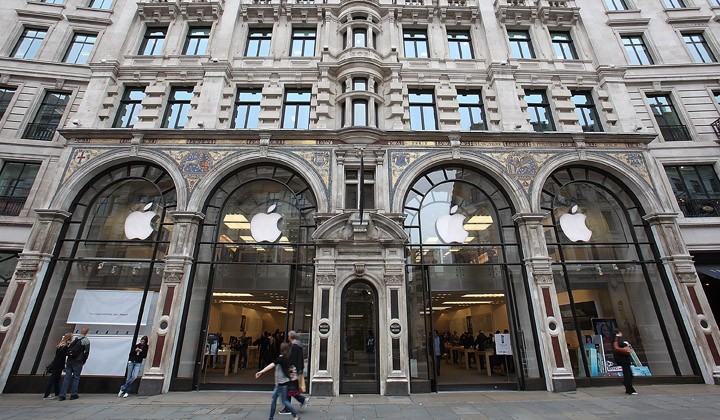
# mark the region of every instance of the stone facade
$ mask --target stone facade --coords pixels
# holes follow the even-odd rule
[[[702,34],[716,57],[720,57],[720,5],[710,0],[695,0],[684,9],[665,9],[660,1],[634,0],[627,11],[608,11],[605,2],[595,0],[397,1],[129,1],[115,0],[109,10],[90,7],[87,0],[65,0],[62,5],[30,0],[3,0],[0,19],[8,30],[0,48],[0,86],[15,89],[0,122],[0,162],[33,162],[41,166],[20,214],[0,217],[0,250],[19,252],[17,268],[0,306],[0,388],[17,372],[15,355],[22,348],[31,320],[58,242],[74,196],[94,177],[117,164],[136,161],[156,163],[170,175],[177,191],[177,208],[171,215],[174,225],[152,327],[151,348],[140,392],[168,392],[196,243],[206,199],[218,181],[239,168],[261,162],[288,166],[305,178],[317,200],[314,332],[325,322],[339,332],[340,292],[353,278],[366,280],[378,291],[380,326],[397,323],[401,332],[378,335],[379,347],[388,348],[391,339],[407,343],[408,315],[391,318],[387,295],[395,290],[406,307],[403,204],[411,184],[431,168],[447,164],[469,165],[495,178],[514,204],[543,364],[546,390],[564,391],[575,388],[542,222],[541,194],[544,183],[556,169],[573,164],[596,168],[618,177],[645,208],[684,329],[688,332],[703,382],[720,384],[720,334],[688,252],[720,250],[720,218],[684,218],[662,165],[711,165],[719,171],[718,135],[709,126],[720,114],[720,63],[693,64],[682,34]],[[345,209],[345,168],[359,168],[362,155],[364,167],[375,169],[375,205],[361,221],[357,209]],[[47,91],[68,92],[69,101],[50,140],[27,139],[27,132]],[[327,368],[313,370],[309,379],[317,394],[338,394],[339,335],[319,333],[312,340],[328,340]],[[647,95],[668,95],[689,135],[689,141],[671,141],[654,116]],[[401,345],[399,370],[380,358],[380,392],[390,396],[410,393],[408,346]],[[257,129],[238,129],[233,126],[236,92],[246,87],[261,90]],[[482,92],[486,130],[462,131],[458,93],[468,89]],[[284,129],[286,89],[311,91],[307,129]],[[527,91],[545,91],[556,130],[535,133],[528,111]],[[431,89],[437,130],[413,130],[411,94]],[[133,128],[113,128],[127,87],[145,87],[137,120]],[[574,91],[590,92],[603,132],[583,132],[571,97]],[[164,128],[171,91],[180,86],[192,92],[183,129]],[[97,34],[87,65],[64,63],[73,33]],[[622,43],[624,35],[642,35],[655,65],[632,65]],[[34,59],[15,58],[18,42],[27,28],[48,29]],[[189,27],[211,26],[207,52],[202,55],[183,54]],[[258,28],[273,29],[268,56],[247,57],[248,34]],[[513,58],[506,31],[528,31],[536,58]],[[146,28],[166,27],[164,50],[156,55],[138,54]],[[314,55],[292,56],[293,28],[314,29]],[[456,59],[448,45],[449,31],[470,33],[471,59]],[[551,33],[570,33],[578,59],[556,59]],[[413,58],[403,34],[411,30],[426,31],[428,56]],[[367,126],[353,126],[352,102],[358,98],[368,103]],[[332,304],[327,319],[317,315],[323,290],[328,290]],[[347,46],[358,31],[364,34],[365,46]],[[366,92],[352,92],[355,78],[367,81]],[[313,366],[318,366],[319,352],[312,353]]]

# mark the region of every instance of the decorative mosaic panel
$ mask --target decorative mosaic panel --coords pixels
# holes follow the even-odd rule
[[[485,153],[484,155],[489,157],[503,165],[507,174],[514,179],[528,192],[531,184],[535,178],[541,166],[551,157],[558,153],[540,153],[518,152],[509,152],[507,153]]]
[[[299,157],[310,164],[322,180],[325,186],[327,199],[328,198],[331,185],[330,175],[331,155],[331,151],[328,149],[306,149],[304,150],[300,150],[292,151],[291,153]]]
[[[203,177],[220,161],[234,153],[230,151],[212,151],[204,149],[194,149],[186,150],[170,150],[166,152],[172,159],[176,161],[181,172],[188,183],[191,190],[197,183]]]
[[[107,149],[96,149],[76,148],[71,149],[71,157],[66,167],[63,179],[63,182],[67,181],[70,177],[75,172],[82,166],[87,164],[91,159],[107,152]]]
[[[390,183],[394,191],[396,181],[404,171],[414,162],[420,158],[431,152],[427,151],[419,151],[415,150],[411,151],[391,151],[389,156],[390,160]]]
[[[609,153],[608,155],[612,157],[621,161],[629,166],[640,176],[647,181],[648,185],[653,185],[649,174],[645,159],[642,153]]]

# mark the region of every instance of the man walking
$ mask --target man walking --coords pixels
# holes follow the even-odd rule
[[[89,356],[90,348],[90,341],[87,337],[90,328],[83,327],[80,332],[81,336],[76,338],[68,347],[67,354],[67,358],[65,376],[58,398],[59,402],[66,400],[66,394],[70,385],[70,400],[78,399],[78,387],[82,369]]]
[[[304,369],[304,361],[302,343],[297,338],[297,333],[291,330],[288,334],[288,340],[291,346],[290,353],[290,365],[295,367],[297,372],[298,381],[305,379],[300,377],[302,376]],[[299,393],[293,397],[300,403],[303,410],[307,407],[310,397],[302,395]],[[291,414],[286,409],[282,409],[279,414]],[[290,396],[288,399],[291,400]]]

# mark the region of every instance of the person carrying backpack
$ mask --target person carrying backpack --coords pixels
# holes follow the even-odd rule
[[[89,356],[90,350],[90,341],[87,337],[90,328],[83,327],[80,332],[81,335],[74,340],[67,348],[67,359],[65,373],[65,377],[57,400],[62,401],[66,400],[66,394],[70,386],[70,400],[79,399],[78,390],[79,382],[82,369]]]

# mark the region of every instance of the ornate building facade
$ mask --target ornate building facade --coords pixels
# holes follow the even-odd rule
[[[720,3],[716,0],[378,0],[323,1],[301,0],[4,0],[0,20],[8,29],[0,47],[0,231],[0,387],[6,392],[36,391],[61,334],[88,326],[93,349],[82,382],[86,391],[114,391],[122,382],[125,358],[134,341],[147,334],[151,345],[138,391],[148,394],[189,389],[255,389],[266,386],[250,374],[274,352],[266,333],[298,330],[305,347],[305,374],[312,394],[371,393],[391,395],[459,389],[567,390],[616,383],[619,370],[612,357],[613,329],[620,329],[633,346],[634,371],[641,383],[720,383],[720,335],[713,312],[720,270],[711,265],[720,247],[720,182],[718,176],[720,128]]]

